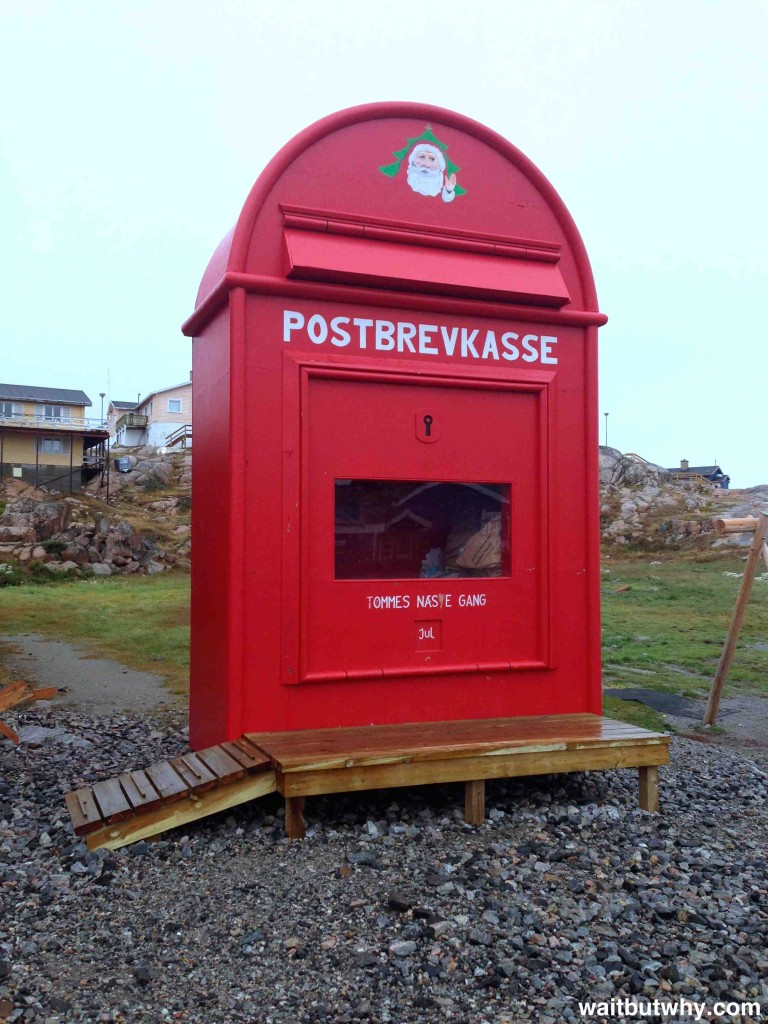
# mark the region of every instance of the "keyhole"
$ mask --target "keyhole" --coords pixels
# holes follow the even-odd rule
[[[430,415],[425,415],[423,419],[425,426],[425,434],[428,438],[431,434],[431,426],[434,418]]]

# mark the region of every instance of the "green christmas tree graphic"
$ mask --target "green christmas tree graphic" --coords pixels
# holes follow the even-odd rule
[[[423,133],[416,137],[407,139],[406,145],[392,154],[396,159],[393,163],[378,167],[379,171],[388,177],[393,178],[397,175],[401,168],[402,163],[416,144],[424,142],[437,146],[443,153],[446,163],[446,175],[456,174],[460,172],[460,167],[453,163],[447,154],[447,146],[434,135],[428,124]],[[456,197],[466,194],[466,189],[456,184],[454,190]]]

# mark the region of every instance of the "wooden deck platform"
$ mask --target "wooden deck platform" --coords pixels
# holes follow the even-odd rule
[[[658,809],[658,765],[668,763],[668,737],[627,724],[587,714],[503,719],[428,723],[246,735],[253,744],[267,753],[275,766],[277,790],[286,797],[286,829],[290,837],[301,838],[304,797],[312,795],[447,782],[465,782],[465,814],[469,823],[478,824],[484,819],[484,783],[487,779],[636,766],[640,771],[640,804],[651,812]]]
[[[658,811],[658,766],[668,763],[668,737],[596,715],[581,714],[473,721],[443,722],[270,733],[249,733],[238,740],[123,775],[66,795],[76,833],[87,835],[88,846],[116,848],[276,790],[286,798],[285,830],[291,839],[304,835],[304,799],[312,795],[447,782],[465,782],[465,817],[470,824],[481,824],[485,815],[485,779],[616,768],[638,768],[640,806],[650,811]]]

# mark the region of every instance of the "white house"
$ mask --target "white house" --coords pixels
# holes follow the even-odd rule
[[[189,381],[152,392],[136,403],[110,402],[110,425],[114,408],[115,415],[112,443],[117,446],[151,445],[158,447],[173,445],[179,443],[184,447],[191,446],[192,430],[192,384],[191,375]]]

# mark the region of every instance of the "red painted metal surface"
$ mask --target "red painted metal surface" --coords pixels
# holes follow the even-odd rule
[[[559,307],[568,302],[568,294],[558,267],[548,262],[507,259],[493,251],[468,254],[466,250],[452,251],[443,247],[428,248],[388,239],[375,239],[314,233],[310,231],[285,230],[285,235],[290,277],[414,290],[439,294],[532,302],[538,305]]]
[[[597,501],[596,332],[601,322],[587,256],[572,219],[548,181],[520,152],[492,131],[455,113],[416,104],[379,104],[341,112],[312,126],[289,143],[261,174],[233,231],[214,254],[199,289],[197,308],[183,329],[193,337],[196,449],[193,489],[193,587],[190,731],[193,748],[202,748],[247,732],[523,715],[600,712]],[[459,565],[481,535],[497,537],[495,568]]]

